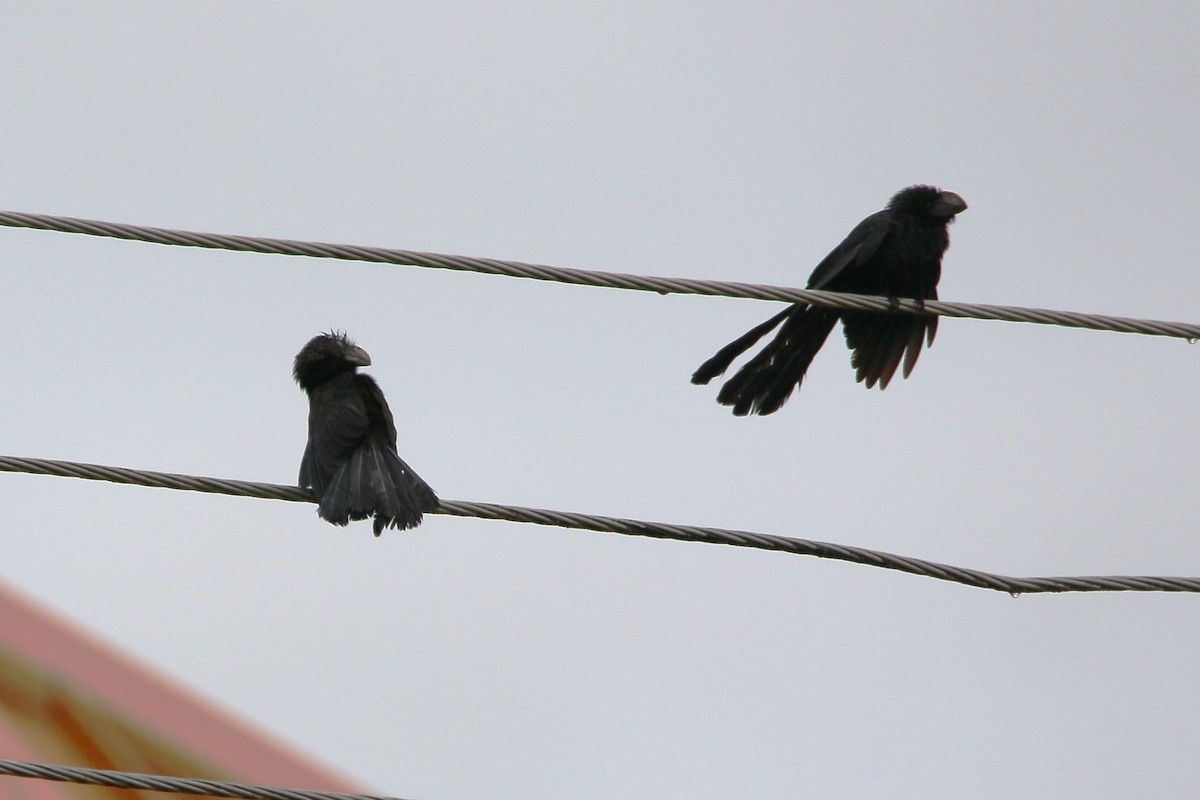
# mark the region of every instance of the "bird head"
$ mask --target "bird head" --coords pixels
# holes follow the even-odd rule
[[[943,191],[936,187],[927,185],[915,185],[906,188],[894,195],[888,205],[888,209],[893,211],[918,215],[948,223],[953,221],[956,215],[967,209],[967,204],[960,195],[949,191]]]
[[[318,335],[310,340],[297,355],[294,362],[293,376],[302,389],[307,391],[341,374],[354,371],[360,366],[369,366],[371,362],[370,357],[366,351],[356,345],[344,332],[332,331]]]

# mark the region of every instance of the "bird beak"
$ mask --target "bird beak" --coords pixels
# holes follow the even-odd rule
[[[933,207],[933,214],[938,217],[950,218],[963,211],[968,208],[967,204],[962,197],[953,192],[945,191],[940,193],[937,201]]]
[[[353,346],[346,354],[346,360],[358,366],[371,366],[371,361],[370,356],[365,350],[357,346]]]

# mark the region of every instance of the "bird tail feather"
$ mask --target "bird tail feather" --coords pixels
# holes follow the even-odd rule
[[[748,362],[722,387],[717,399],[723,405],[732,406],[734,415],[743,416],[751,413],[766,415],[779,410],[802,381],[808,368],[839,319],[839,312],[831,309],[798,305],[789,308],[790,316],[771,342]]]
[[[424,512],[438,508],[438,499],[433,490],[391,448],[364,441],[340,467],[321,496],[318,512],[320,517],[334,524],[344,525],[350,522],[374,517],[373,530],[377,537],[386,526],[404,530],[420,524]]]
[[[702,364],[692,375],[691,382],[697,385],[704,385],[725,372],[734,360],[757,342],[767,333],[773,329],[791,313],[796,306],[789,306],[780,313],[757,326],[722,348],[712,357]]]

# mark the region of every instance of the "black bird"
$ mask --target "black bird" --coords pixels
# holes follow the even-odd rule
[[[373,531],[378,537],[386,526],[407,530],[420,524],[423,512],[438,508],[437,494],[396,454],[397,433],[392,415],[380,387],[371,376],[356,373],[357,367],[372,364],[369,355],[340,332],[333,331],[312,338],[295,358],[293,376],[309,398],[309,434],[299,473],[299,485],[312,491],[318,502],[318,516],[338,526],[374,516]]]
[[[778,410],[803,380],[805,372],[837,322],[841,318],[858,381],[885,389],[903,358],[906,379],[916,363],[923,341],[931,346],[937,329],[938,316],[847,311],[796,303],[724,347],[692,374],[692,384],[705,384],[725,372],[732,362],[771,330],[783,323],[775,338],[723,385],[717,401],[733,408],[734,415],[769,414]],[[814,270],[808,281],[809,288],[921,300],[936,299],[942,256],[949,244],[947,225],[968,206],[958,194],[926,185],[915,185],[896,192],[885,209],[866,217]]]

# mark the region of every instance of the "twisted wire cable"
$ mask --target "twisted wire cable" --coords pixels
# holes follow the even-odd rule
[[[118,788],[168,792],[182,794],[254,800],[401,800],[396,798],[336,792],[327,792],[278,788],[259,785],[215,780],[171,777],[167,776],[0,759],[0,775]]]
[[[438,509],[432,513],[664,539],[736,546],[844,561],[1018,595],[1041,593],[1136,591],[1155,592],[1200,592],[1200,578],[1143,576],[1012,577],[853,546],[731,529],[661,523],[622,518],[479,502],[442,500]],[[298,502],[316,502],[306,490],[293,486],[139,470],[66,461],[0,456],[0,471],[68,477],[144,486]]]
[[[1190,339],[1200,339],[1200,324],[1141,319],[1034,308],[927,300],[921,303],[912,300],[745,283],[651,276],[583,270],[520,262],[395,249],[166,229],[42,214],[0,211],[0,226],[74,233],[169,245],[348,260],[454,270],[590,286],[645,291],[805,303],[841,309],[883,312],[888,311],[1039,324]]]

